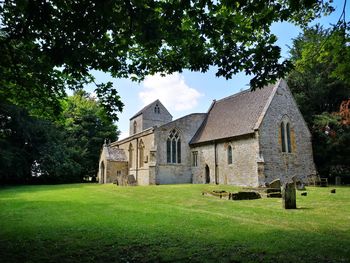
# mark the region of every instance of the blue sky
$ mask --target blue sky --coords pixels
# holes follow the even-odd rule
[[[94,76],[98,82],[112,81],[114,85],[117,89],[125,106],[123,112],[119,114],[119,120],[117,124],[121,134],[120,138],[124,138],[128,136],[129,122],[129,118],[147,104],[157,99],[161,101],[173,116],[173,120],[185,115],[196,112],[206,112],[211,103],[215,99],[219,99],[233,94],[248,88],[250,77],[242,73],[238,74],[229,80],[215,77],[215,70],[212,69],[205,73],[200,73],[185,71],[181,74],[177,73],[170,76],[160,77],[159,75],[146,77],[145,81],[139,84],[130,81],[126,79],[114,79],[108,74],[100,72],[94,72]],[[288,58],[288,46],[292,46],[292,40],[301,32],[299,28],[289,23],[277,23],[272,25],[271,29],[273,33],[277,35],[278,39],[277,44],[282,48],[282,58]],[[337,22],[341,13],[344,2],[343,0],[335,0],[333,5],[337,10],[329,16],[321,18],[313,23],[319,22],[326,27]],[[87,87],[87,92],[93,92],[93,87]],[[346,12],[350,13],[348,5]]]

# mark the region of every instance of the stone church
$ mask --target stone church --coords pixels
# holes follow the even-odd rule
[[[203,184],[207,183],[228,184],[242,186],[262,186],[280,177],[282,182],[290,179],[294,176],[302,182],[307,182],[308,177],[316,173],[313,158],[310,132],[299,110],[285,81],[280,79],[276,84],[267,86],[252,92],[247,90],[219,100],[214,100],[206,113],[194,113],[175,120],[161,102],[157,100],[143,108],[130,119],[130,132],[129,137],[109,144],[104,144],[100,157],[98,177],[100,183],[116,183],[120,185],[143,185],[188,183]]]

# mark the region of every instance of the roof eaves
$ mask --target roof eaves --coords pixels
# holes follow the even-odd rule
[[[223,141],[236,139],[248,136],[254,136],[255,132],[253,131],[245,133],[234,135],[234,136],[218,138],[214,139],[208,140],[192,143],[190,143],[191,146],[195,146],[209,144],[216,142],[221,142]]]
[[[159,103],[159,99],[156,100],[149,104],[144,107],[129,119],[130,120],[131,120],[139,116],[140,115],[144,114],[142,113],[144,112],[152,105],[158,101]]]
[[[210,111],[212,110],[216,102],[216,100],[214,99],[208,110],[206,114],[206,116],[201,125],[195,134],[192,138],[189,143],[191,146],[191,144],[195,144],[195,142],[194,142],[198,136],[202,133],[205,126],[207,122]]]

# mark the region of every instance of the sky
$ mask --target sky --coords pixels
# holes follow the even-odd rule
[[[119,139],[127,138],[129,131],[129,119],[137,112],[145,106],[158,98],[172,115],[174,120],[191,113],[206,112],[214,99],[220,99],[249,88],[248,84],[251,77],[241,73],[235,75],[231,80],[215,77],[215,69],[211,69],[205,73],[185,71],[182,73],[176,73],[162,77],[159,75],[147,76],[144,81],[140,83],[136,83],[126,79],[114,79],[108,74],[101,72],[93,72],[97,82],[103,82],[112,81],[114,86],[118,91],[124,106],[123,112],[118,114],[120,120],[116,123],[121,133]],[[271,30],[278,38],[277,44],[281,47],[282,58],[288,58],[288,46],[292,46],[292,39],[297,37],[301,30],[297,27],[289,23],[276,23],[272,25]],[[342,11],[344,0],[334,0],[333,6],[337,9],[329,16],[316,20],[313,24],[318,22],[326,27],[337,22]],[[94,88],[89,85],[86,90],[92,94]],[[346,12],[350,14],[350,8],[348,4]]]

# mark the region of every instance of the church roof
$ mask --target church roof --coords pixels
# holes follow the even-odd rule
[[[162,105],[169,115],[171,116],[171,115],[168,111],[160,101],[158,98],[157,100],[156,100],[151,103],[147,105],[139,111],[133,116],[129,119],[131,120],[142,114],[150,108],[154,107],[156,105],[154,104]]]
[[[126,155],[123,149],[119,149],[114,147],[106,146],[105,145],[105,149],[106,159],[110,161],[117,161],[126,162],[127,160]]]
[[[268,85],[261,89],[257,89],[254,91],[246,90],[220,100],[214,101],[209,110],[207,116],[202,125],[189,144],[194,144],[234,137],[254,133],[255,130],[258,129],[264,115],[280,82],[276,84]]]

